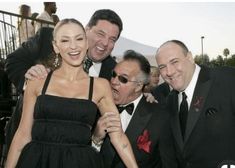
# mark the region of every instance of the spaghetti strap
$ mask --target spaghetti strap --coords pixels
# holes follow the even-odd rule
[[[47,119],[47,115],[46,115],[44,110],[43,109],[44,99],[45,93],[47,89],[48,85],[52,75],[53,71],[50,71],[48,74],[44,84],[42,90],[41,94],[42,96],[40,104],[40,108],[42,111],[43,116],[44,114],[45,119]]]
[[[92,101],[93,89],[94,77],[90,77],[90,83],[89,90],[89,94],[88,99]]]
[[[52,75],[53,71],[52,72],[51,70],[47,76],[46,80],[43,87],[42,92],[42,93],[40,94],[45,95],[46,90],[47,88]]]

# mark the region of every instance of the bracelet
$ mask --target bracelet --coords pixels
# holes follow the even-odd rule
[[[103,144],[103,140],[98,141],[96,140],[95,139],[93,135],[92,135],[91,139],[95,146],[96,145],[98,147],[99,147]]]

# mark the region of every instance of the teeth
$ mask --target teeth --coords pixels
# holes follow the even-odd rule
[[[104,48],[102,48],[98,46],[97,45],[97,49],[103,51],[104,51]]]
[[[114,98],[118,97],[118,93],[116,91],[112,91],[112,94]]]
[[[114,93],[118,93],[118,91],[116,89],[112,88],[112,92]]]
[[[79,52],[72,52],[68,54],[72,55],[77,55],[81,53]]]

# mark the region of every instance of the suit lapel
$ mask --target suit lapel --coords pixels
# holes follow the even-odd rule
[[[145,99],[145,97],[142,97],[136,108],[135,112],[125,132],[130,141],[131,144],[136,144],[138,136],[142,134],[143,130],[146,126],[146,125],[150,119],[152,115],[152,113],[147,109],[148,105]],[[132,147],[134,147],[133,145]]]
[[[204,68],[202,67],[201,71],[200,71],[198,79],[194,92],[188,115],[189,115],[188,117],[186,129],[185,138],[185,142],[187,141],[192,131],[202,112],[202,107],[203,109],[204,104],[209,92],[212,81],[209,76],[209,70],[206,68]]]

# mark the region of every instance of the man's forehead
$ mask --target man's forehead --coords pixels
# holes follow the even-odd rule
[[[169,42],[163,45],[159,48],[157,54],[156,53],[156,58],[157,62],[160,58],[164,57],[165,60],[166,58],[167,57],[171,57],[173,60],[173,57],[184,56],[184,54],[182,48],[178,45],[172,42]]]
[[[175,43],[171,42],[167,42],[165,43],[161,46],[160,47],[158,50],[158,52],[159,52],[171,49],[181,49],[181,47]]]
[[[116,69],[120,71],[126,73],[124,72],[129,73],[130,73],[134,71],[139,71],[139,67],[136,61],[129,60],[125,60],[120,62],[116,65],[115,69]]]

